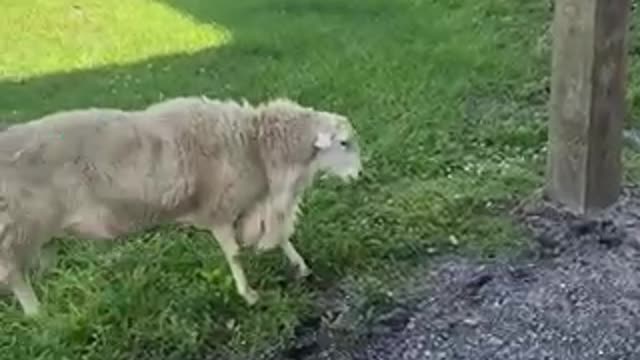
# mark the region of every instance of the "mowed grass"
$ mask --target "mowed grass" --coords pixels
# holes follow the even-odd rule
[[[504,214],[511,204],[541,184],[545,151],[549,68],[548,7],[544,1],[483,0],[390,1],[292,0],[199,1],[195,0],[140,1],[2,1],[0,33],[0,121],[21,122],[52,111],[91,106],[142,107],[160,99],[182,95],[241,98],[256,102],[283,95],[314,107],[344,113],[351,118],[363,142],[366,175],[352,186],[323,180],[306,195],[303,218],[293,240],[322,283],[330,285],[351,274],[362,281],[380,278],[391,270],[430,260],[432,256],[459,251],[487,255],[518,243],[522,236]],[[262,294],[261,304],[251,309],[237,296],[226,263],[216,243],[205,232],[183,231],[168,226],[104,246],[66,239],[56,269],[34,279],[45,312],[37,319],[25,319],[12,296],[0,304],[0,359],[201,359],[221,348],[248,353],[291,336],[296,325],[311,311],[318,287],[288,280],[286,262],[278,252],[244,258],[251,283]]]

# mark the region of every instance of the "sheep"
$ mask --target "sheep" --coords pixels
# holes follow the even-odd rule
[[[109,240],[162,223],[186,224],[210,231],[220,246],[233,277],[237,293],[251,306],[259,300],[259,295],[248,283],[239,258],[240,248],[247,247],[262,251],[279,247],[302,278],[312,272],[291,242],[302,196],[317,174],[335,176],[347,182],[358,178],[362,170],[356,131],[346,116],[306,107],[286,98],[277,98],[254,106],[248,103],[191,96],[166,100],[139,110],[100,108],[59,111],[25,123],[11,126],[0,133],[0,282],[10,289],[27,315],[39,314],[40,303],[30,284],[28,270],[42,259],[39,254],[49,248],[53,237],[69,235],[92,240]]]

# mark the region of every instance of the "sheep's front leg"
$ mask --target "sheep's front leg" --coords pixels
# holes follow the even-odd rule
[[[218,227],[212,227],[211,231],[218,241],[231,270],[238,293],[244,298],[249,305],[253,305],[258,301],[259,297],[258,293],[249,286],[246,276],[239,259],[239,246],[236,241],[234,232],[232,226],[220,226]]]
[[[38,272],[42,273],[46,272],[52,269],[55,265],[57,261],[57,257],[58,245],[55,243],[51,242],[46,244],[42,247],[39,259],[38,268]]]
[[[281,229],[282,233],[281,236],[280,247],[284,254],[290,262],[297,270],[296,274],[299,279],[304,278],[310,275],[311,271],[303,258],[294,247],[290,240],[294,232],[296,219],[297,221],[298,208],[297,204],[290,208],[288,212],[279,214],[281,221]]]
[[[35,316],[39,311],[40,304],[34,291],[27,275],[19,272],[15,272],[9,275],[9,285],[14,295],[18,300],[24,312],[28,316]]]
[[[297,278],[304,278],[310,275],[311,271],[303,258],[298,252],[290,241],[287,239],[282,242],[280,246],[285,255],[288,259],[297,269]]]
[[[3,246],[0,249],[0,286],[9,288],[20,304],[24,313],[28,316],[36,315],[39,311],[40,304],[36,295],[31,285],[30,280],[26,271],[29,267],[29,263],[26,264],[18,263],[15,254],[8,252],[2,252],[7,249]],[[0,245],[10,244],[15,241],[15,238],[11,238],[14,234],[7,226],[0,223]]]

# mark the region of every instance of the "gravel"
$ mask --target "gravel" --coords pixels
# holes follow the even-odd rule
[[[351,331],[336,330],[320,321],[302,328],[292,345],[259,358],[278,360],[314,360],[327,359],[371,360],[492,359],[553,360],[634,359],[640,351],[640,189],[632,187],[625,189],[619,202],[601,215],[589,218],[574,216],[565,210],[541,201],[520,211],[517,218],[531,231],[531,246],[509,257],[480,262],[461,257],[449,257],[415,275],[403,291],[399,291],[394,304],[370,322],[355,321]]]

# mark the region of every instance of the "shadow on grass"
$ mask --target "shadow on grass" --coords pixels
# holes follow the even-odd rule
[[[346,60],[347,54],[339,50],[341,41],[337,38],[344,30],[357,25],[349,14],[374,20],[391,7],[387,5],[367,6],[346,5],[338,1],[293,3],[282,1],[267,4],[260,1],[250,1],[242,6],[212,5],[207,2],[191,0],[161,0],[166,4],[205,23],[215,22],[228,29],[233,37],[229,43],[194,53],[155,57],[139,63],[103,67],[66,73],[59,73],[18,81],[0,81],[0,123],[24,121],[54,111],[90,106],[132,108],[145,106],[152,102],[175,96],[204,94],[210,97],[246,98],[252,102],[275,96],[288,96],[308,99],[322,97],[322,92],[334,91],[324,75],[333,73],[339,62]],[[310,30],[309,21],[305,14],[318,17],[317,25]]]
[[[243,84],[242,78],[234,82],[230,79],[237,75],[244,79],[251,76],[256,76],[256,68],[248,68],[243,65],[261,61],[265,58],[276,59],[280,53],[277,49],[263,48],[230,44],[228,48],[212,48],[203,50],[193,54],[165,56],[150,59],[144,62],[131,65],[106,67],[63,74],[54,74],[21,82],[0,82],[0,112],[4,121],[14,122],[27,120],[54,111],[91,106],[127,108],[141,107],[162,99],[176,96],[205,94],[211,97],[248,95],[243,88],[236,88],[234,84]],[[258,96],[259,92],[255,90],[254,95]]]
[[[299,16],[336,16],[354,20],[371,19],[380,16],[390,16],[399,9],[398,5],[391,2],[380,0],[375,0],[363,2],[346,2],[342,0],[306,0],[298,1],[278,0],[266,2],[262,1],[248,1],[251,5],[243,7],[242,13],[221,12],[219,8],[213,7],[207,3],[197,0],[158,0],[203,22],[208,22],[232,14],[234,19],[249,18],[253,16],[263,16],[267,14],[285,14]]]

